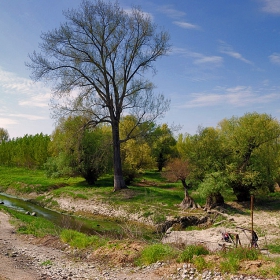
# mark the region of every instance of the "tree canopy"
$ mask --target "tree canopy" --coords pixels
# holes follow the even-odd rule
[[[119,123],[123,115],[128,114],[133,115],[137,120],[136,125],[146,122],[152,122],[166,112],[169,107],[169,100],[166,100],[162,94],[153,94],[154,85],[144,77],[144,73],[153,69],[153,63],[160,57],[166,54],[169,49],[169,36],[167,32],[159,30],[149,16],[136,7],[129,12],[124,11],[117,2],[113,4],[99,0],[93,1],[83,1],[77,10],[72,9],[64,12],[66,22],[61,24],[59,28],[41,34],[42,42],[39,46],[41,53],[35,52],[29,56],[31,61],[27,65],[32,71],[33,80],[45,80],[53,83],[52,107],[54,116],[59,117],[68,115],[83,115],[89,119],[88,125],[96,125],[102,122],[110,124],[112,131],[114,162],[114,190],[118,190],[126,187],[122,173],[122,165],[120,153],[120,143],[129,138],[131,130],[124,139],[120,139],[119,128]]]

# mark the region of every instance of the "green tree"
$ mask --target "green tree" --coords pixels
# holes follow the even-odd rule
[[[163,168],[166,164],[168,160],[177,156],[178,156],[178,154],[176,148],[176,141],[171,130],[168,126],[167,124],[163,124],[163,125],[156,127],[154,131],[150,134],[149,141],[151,142],[152,150],[153,157],[155,158],[157,165],[158,171],[161,172]]]
[[[102,122],[110,124],[112,130],[114,169],[114,190],[119,190],[127,187],[123,178],[120,145],[124,139],[120,139],[119,125],[121,118],[125,113],[137,117],[137,125],[146,122],[152,122],[166,112],[170,104],[161,94],[156,96],[153,92],[153,86],[151,82],[144,78],[143,74],[152,68],[154,61],[166,54],[169,49],[169,35],[163,31],[157,32],[157,27],[152,23],[152,19],[139,9],[134,8],[129,13],[121,9],[118,3],[107,3],[100,0],[94,2],[83,1],[78,10],[69,10],[64,13],[67,21],[63,24],[59,28],[41,35],[42,42],[40,45],[41,53],[34,52],[30,57],[31,62],[26,65],[31,68],[33,79],[39,80],[43,79],[54,82],[53,103],[54,114],[58,116],[69,114],[79,114],[86,115],[92,125],[96,125]],[[130,136],[129,132],[125,140]]]
[[[52,140],[49,147],[52,156],[48,161],[45,166],[48,176],[58,177],[59,176],[81,176],[86,179],[86,180],[89,185],[93,185],[96,181],[98,177],[108,171],[112,166],[111,154],[110,151],[112,146],[111,143],[111,132],[105,127],[96,127],[93,129],[86,128],[87,120],[82,117],[69,117],[66,119],[61,119],[59,124],[52,135]]]
[[[224,166],[224,156],[218,130],[212,127],[204,128],[200,127],[195,135],[186,134],[185,136],[179,135],[176,146],[178,151],[181,158],[188,161],[192,171],[189,178],[193,185],[197,187],[204,179],[207,174],[214,172],[223,170]]]
[[[9,140],[9,135],[8,130],[4,129],[5,128],[0,128],[0,144]]]
[[[239,201],[249,200],[251,193],[265,187],[269,189],[273,188],[276,178],[278,170],[277,164],[279,163],[279,144],[280,126],[278,121],[274,119],[269,115],[265,114],[259,114],[255,113],[248,113],[241,117],[233,117],[230,119],[225,119],[219,123],[220,137],[223,144],[224,156],[226,160],[226,170],[230,185]]]

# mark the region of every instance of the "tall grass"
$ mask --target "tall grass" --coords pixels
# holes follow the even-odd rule
[[[175,248],[169,245],[165,244],[151,244],[153,245],[149,245],[145,248],[143,250],[140,255],[140,257],[136,260],[136,264],[139,265],[148,265],[154,263],[158,261],[165,261],[169,259],[173,259],[178,253]]]
[[[240,266],[240,262],[246,260],[257,260],[261,252],[253,248],[238,247],[231,250],[221,252],[221,256],[226,260],[220,262],[220,268],[222,272],[236,273],[239,270]]]
[[[93,235],[90,236],[73,230],[65,229],[61,231],[60,237],[62,241],[66,243],[75,248],[82,249],[86,248],[91,247],[95,249],[99,247],[104,246],[107,242],[107,240],[99,236]]]

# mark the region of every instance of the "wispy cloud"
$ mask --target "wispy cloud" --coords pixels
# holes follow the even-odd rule
[[[217,92],[209,93],[195,93],[191,94],[191,100],[181,107],[187,108],[202,107],[209,107],[223,105],[227,104],[236,107],[242,107],[255,104],[259,104],[268,103],[280,99],[280,95],[276,93],[269,93],[264,95],[260,95],[257,91],[254,91],[251,87],[239,86],[231,88],[223,88],[225,89],[220,88],[213,91]]]
[[[173,23],[176,25],[185,29],[193,29],[198,30],[201,28],[197,25],[193,24],[183,21],[174,21]]]
[[[10,96],[14,96],[15,102],[21,106],[45,107],[46,107],[50,98],[51,94],[51,90],[44,85],[44,84],[40,82],[34,83],[32,80],[20,77],[10,72],[5,71],[0,68],[0,90],[2,94],[6,94]]]
[[[267,13],[278,15],[280,15],[280,1],[278,0],[261,0],[261,1],[263,4],[262,9],[261,7],[262,11],[263,11]]]
[[[202,54],[197,52],[193,52],[183,48],[173,48],[172,50],[172,54],[178,54],[183,56],[189,58],[193,59],[193,64],[198,66],[200,65],[205,67],[206,66],[210,67],[210,66],[215,68],[218,67],[222,66],[223,62],[223,58],[221,56],[211,55],[210,56]]]
[[[186,13],[175,9],[170,5],[159,6],[158,10],[170,18],[175,19],[177,19],[172,23],[182,28],[187,29],[199,30],[201,29],[198,25],[188,22],[182,19],[186,16]]]
[[[248,64],[253,65],[253,62],[245,58],[239,53],[233,50],[233,48],[229,45],[222,41],[220,41],[221,45],[220,48],[220,52],[227,55],[239,60],[243,62]]]
[[[186,13],[179,10],[174,9],[171,5],[163,5],[165,6],[161,6],[157,9],[161,12],[168,16],[168,17],[176,19],[184,17],[186,14]]]
[[[273,53],[273,54],[269,56],[269,59],[271,63],[275,64],[280,65],[280,53]]]

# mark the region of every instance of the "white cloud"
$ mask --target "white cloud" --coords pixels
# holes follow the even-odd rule
[[[268,103],[280,99],[280,95],[276,93],[268,94],[261,95],[250,87],[240,86],[230,88],[222,88],[216,89],[217,93],[194,93],[190,96],[193,98],[181,107],[187,108],[202,107],[207,107],[218,106],[224,104],[231,105],[235,107],[242,107],[255,104],[259,104]]]
[[[36,115],[24,114],[9,114],[8,116],[16,118],[31,120],[39,120],[48,119],[45,117]]]
[[[15,119],[7,118],[1,118],[0,116],[0,127],[4,128],[8,128],[9,125],[17,124],[18,123]]]
[[[20,77],[10,72],[5,71],[0,68],[0,90],[2,93],[2,95],[5,94],[12,96],[19,105],[23,106],[44,107],[48,106],[48,101],[51,95],[51,90],[44,85],[43,83],[39,82],[34,83],[32,80]]]
[[[168,5],[165,5],[160,7],[157,9],[168,16],[168,17],[177,19],[180,18],[181,18],[186,15],[186,13],[178,10],[173,9],[172,6]]]
[[[273,53],[273,54],[269,56],[270,61],[271,63],[280,65],[280,53]]]
[[[186,56],[184,57],[189,57],[193,59],[193,64],[198,66],[201,65],[211,67],[219,67],[221,66],[223,62],[223,58],[220,56],[207,56],[203,54],[195,52],[189,51],[187,49],[179,48],[174,48],[172,51],[173,54],[178,54]]]
[[[185,29],[194,29],[198,30],[201,28],[198,26],[187,22],[181,21],[174,21],[173,23],[180,27],[184,28]]]
[[[266,12],[267,13],[273,14],[280,15],[280,1],[278,0],[261,0],[263,4],[262,11]]]
[[[221,41],[221,43],[220,52],[228,55],[243,62],[248,64],[253,65],[253,64],[254,63],[249,60],[245,58],[239,53],[233,50],[232,47],[225,43],[226,42]]]

